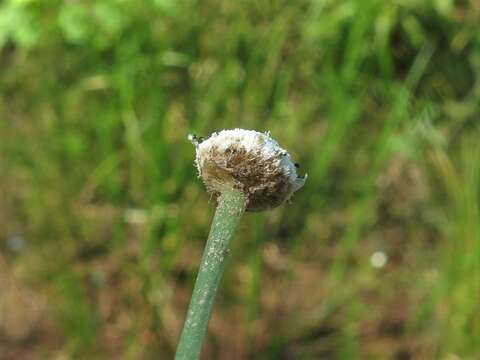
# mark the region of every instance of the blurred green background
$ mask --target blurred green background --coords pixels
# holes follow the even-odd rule
[[[218,129],[239,127],[271,132],[309,175],[306,186],[295,195],[293,203],[266,213],[247,214],[233,243],[211,324],[203,359],[480,359],[480,3],[476,0],[342,0],[254,1],[196,0],[3,0],[0,7],[0,359],[170,359],[173,355],[215,205],[209,198],[193,167],[194,147],[185,140],[189,132],[205,136]]]

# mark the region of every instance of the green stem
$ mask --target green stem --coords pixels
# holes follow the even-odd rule
[[[177,360],[185,360],[198,359],[202,348],[203,341],[207,328],[215,296],[223,271],[229,243],[244,212],[246,207],[246,197],[241,191],[232,189],[226,189],[220,196],[218,200],[218,204],[204,252],[183,329],[180,338],[175,358]]]

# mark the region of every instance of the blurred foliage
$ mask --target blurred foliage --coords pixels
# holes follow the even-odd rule
[[[193,169],[194,150],[185,138],[190,131],[204,136],[217,129],[239,127],[267,130],[298,159],[310,178],[292,204],[264,214],[248,214],[235,241],[211,325],[205,359],[314,359],[323,358],[472,359],[480,357],[480,124],[480,6],[478,1],[428,0],[379,1],[375,0],[226,1],[120,0],[3,0],[0,7],[0,264],[4,264],[0,280],[0,357],[5,359],[66,358],[95,359],[118,357],[129,359],[172,358],[214,207]],[[17,283],[15,298],[24,296],[26,306],[14,306],[3,283]],[[387,262],[376,266],[372,254],[385,254]],[[35,321],[18,323],[27,316]]]

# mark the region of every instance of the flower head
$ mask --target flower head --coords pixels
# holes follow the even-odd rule
[[[270,137],[270,133],[263,133],[251,130],[236,129],[232,130],[224,130],[213,134],[205,141],[190,134],[189,139],[196,147],[196,163],[199,175],[205,184],[208,191],[215,196],[219,195],[225,188],[232,187],[242,190],[248,197],[247,211],[258,211],[276,207],[289,200],[294,193],[304,185],[306,178],[302,177],[297,174],[296,164],[292,162],[289,153]]]

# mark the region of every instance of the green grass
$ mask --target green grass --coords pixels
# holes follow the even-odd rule
[[[230,256],[207,339],[205,358],[307,359],[328,358],[389,358],[409,354],[413,358],[480,357],[480,216],[479,212],[480,126],[480,11],[474,2],[431,1],[387,2],[378,0],[310,1],[171,1],[95,0],[78,2],[6,0],[0,6],[0,259],[9,266],[2,276],[30,289],[47,301],[44,319],[30,330],[35,336],[2,339],[3,329],[16,324],[0,324],[0,357],[24,358],[26,350],[41,357],[64,356],[87,359],[112,357],[169,359],[173,355],[214,208],[193,168],[194,151],[186,139],[188,132],[206,135],[217,129],[237,127],[267,130],[292,152],[310,178],[294,199],[293,204],[262,214],[248,214],[242,222]],[[389,258],[385,268],[374,269],[369,256],[383,250]],[[20,235],[26,244],[18,250],[11,241]]]

